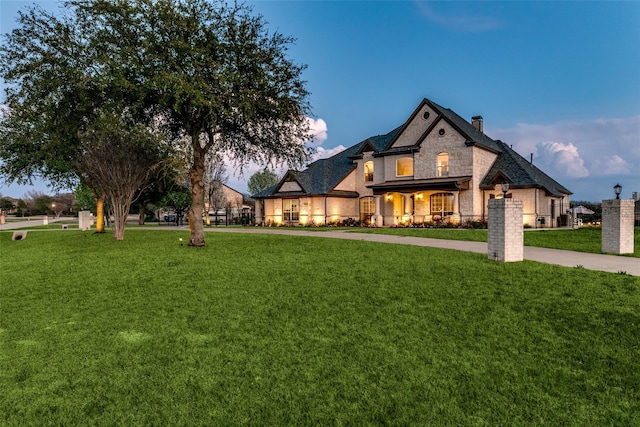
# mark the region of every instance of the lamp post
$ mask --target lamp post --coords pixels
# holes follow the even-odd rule
[[[614,191],[615,195],[616,195],[616,199],[620,199],[621,189],[622,191],[622,186],[618,183],[613,187]]]
[[[503,193],[503,198],[507,199],[506,198],[506,196],[509,189],[509,183],[505,180],[504,179],[501,185],[501,189]]]

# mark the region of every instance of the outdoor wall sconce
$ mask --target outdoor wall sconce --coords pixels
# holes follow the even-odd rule
[[[387,194],[386,196],[386,200],[389,201],[390,201],[392,197],[391,194]]]
[[[621,198],[619,197],[621,193],[622,187],[618,182],[613,188],[614,190],[615,196],[616,194],[616,199],[617,199]]]
[[[418,200],[422,200],[423,196],[422,193],[418,192],[420,193],[417,193],[416,197]]]
[[[509,183],[505,180],[504,179],[501,185],[501,189],[503,193],[503,198],[506,198],[507,193],[509,189]]]

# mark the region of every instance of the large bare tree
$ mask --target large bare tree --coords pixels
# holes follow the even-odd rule
[[[189,215],[192,225],[189,245],[200,246],[205,244],[202,220],[205,197],[205,159],[210,151],[225,153],[237,163],[240,170],[245,162],[300,164],[307,159],[308,151],[302,143],[310,137],[305,116],[309,114],[308,93],[301,77],[304,67],[291,61],[285,54],[293,39],[276,32],[269,32],[264,19],[242,4],[200,0],[85,0],[72,2],[99,24],[101,33],[98,39],[114,48],[105,62],[105,70],[117,76],[122,86],[139,88],[140,98],[151,104],[165,119],[177,139],[188,139],[192,155],[189,170],[192,198]]]
[[[117,113],[103,116],[88,129],[80,133],[81,151],[75,166],[86,181],[103,190],[109,201],[114,213],[114,235],[117,240],[123,240],[126,221],[131,205],[155,176],[160,168],[165,165],[168,154],[160,136],[144,126],[127,124]]]

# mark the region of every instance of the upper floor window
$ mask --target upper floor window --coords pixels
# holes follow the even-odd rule
[[[449,175],[449,157],[448,153],[444,152],[443,153],[439,153],[437,156],[437,176],[440,177],[448,177]]]
[[[364,181],[367,182],[373,182],[374,165],[373,161],[366,161],[364,165]]]
[[[405,157],[403,158],[397,159],[396,164],[396,176],[400,177],[401,176],[413,176],[413,157]]]

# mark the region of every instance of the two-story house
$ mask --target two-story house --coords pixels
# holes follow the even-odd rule
[[[524,200],[524,224],[533,227],[557,227],[565,222],[571,192],[547,175],[500,140],[493,140],[483,133],[483,118],[475,115],[469,123],[451,110],[424,98],[403,125],[384,135],[371,137],[329,158],[313,162],[303,171],[289,170],[278,184],[256,195],[256,222],[266,224],[320,224],[339,223],[351,219],[378,226],[438,222],[459,223],[469,221],[486,220],[488,199],[502,196],[501,185],[506,180],[510,186],[506,196]]]

